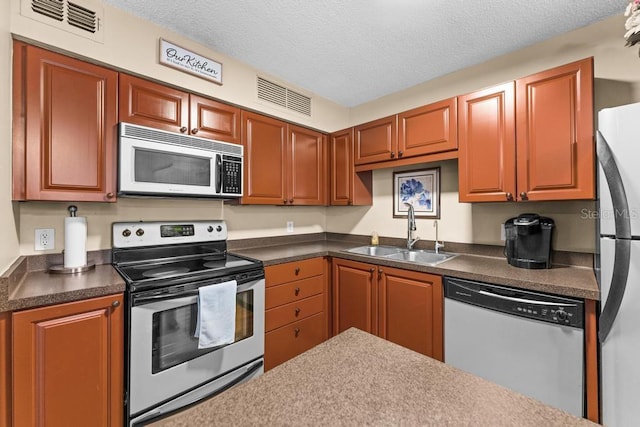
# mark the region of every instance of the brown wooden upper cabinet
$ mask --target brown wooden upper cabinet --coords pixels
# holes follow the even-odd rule
[[[458,101],[459,145],[459,200],[463,202],[546,200],[592,199],[595,195],[595,164],[593,130],[593,58],[588,58],[508,83],[459,97]]]
[[[116,153],[117,97],[118,73],[114,71],[19,42],[14,40],[13,71],[13,200],[41,200],[114,202],[116,187]]]
[[[381,162],[454,150],[458,148],[457,131],[457,111],[456,107],[457,99],[454,97],[407,111],[402,113],[373,121],[355,127],[355,165],[377,162]]]
[[[398,157],[410,157],[458,149],[457,124],[457,98],[453,97],[448,99],[407,111],[398,115]]]
[[[356,173],[354,169],[353,154],[354,150],[353,137],[353,128],[350,128],[331,134],[330,139],[331,178],[330,181],[330,205],[372,205],[372,171],[368,171]]]
[[[327,176],[328,162],[327,137],[321,133],[258,114],[242,111],[243,135],[242,141],[245,148],[244,196],[241,200],[242,204],[309,205],[327,205]]]
[[[200,137],[240,144],[240,109],[236,107],[136,77],[121,72],[119,86],[119,121],[157,128],[168,131],[189,134]]]

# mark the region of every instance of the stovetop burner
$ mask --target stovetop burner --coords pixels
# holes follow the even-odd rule
[[[159,268],[155,268],[146,270],[142,272],[142,276],[149,278],[156,278],[172,276],[189,272],[189,269],[186,267],[161,267]]]

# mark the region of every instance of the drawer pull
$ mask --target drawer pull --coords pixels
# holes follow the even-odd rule
[[[298,296],[300,292],[300,288],[298,287],[296,287],[294,291],[295,292],[295,296]]]
[[[296,308],[295,311],[295,315],[296,317],[300,314],[301,310],[300,308]]]
[[[117,307],[121,304],[120,303],[117,299],[116,301],[113,301],[111,305],[113,305],[111,306],[115,308]]]
[[[300,328],[295,328],[294,333],[295,333],[295,337],[298,337],[300,332]]]
[[[294,271],[295,275],[299,275],[300,271],[300,267],[296,267]]]

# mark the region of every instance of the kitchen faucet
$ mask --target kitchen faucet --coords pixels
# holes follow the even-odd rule
[[[445,246],[444,243],[440,243],[438,240],[438,220],[434,221],[434,226],[436,230],[436,233],[434,247],[435,253],[438,254],[440,248]]]
[[[407,228],[407,250],[411,250],[413,246],[420,238],[418,236],[414,239],[411,238],[412,232],[417,230],[415,219],[415,215],[413,205],[408,203],[404,203],[408,205],[408,214],[407,219],[408,217]]]

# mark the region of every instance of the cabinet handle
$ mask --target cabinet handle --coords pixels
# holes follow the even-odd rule
[[[370,270],[370,274],[371,272],[373,274],[375,270],[375,268],[371,267],[373,268],[370,268],[369,272]]]
[[[296,287],[294,291],[295,292],[295,296],[298,296],[300,292],[300,288],[298,287]]]
[[[381,277],[383,273],[383,269],[381,268],[379,268],[378,271],[378,278],[382,278]]]
[[[106,194],[106,198],[108,199],[112,199],[114,197],[114,193],[112,192],[110,192]]]
[[[194,135],[198,133],[198,129],[196,128],[194,128],[191,130],[191,135],[192,133]]]
[[[299,275],[300,271],[300,267],[296,267],[294,271],[294,273],[295,275]]]
[[[117,301],[113,301],[111,305],[113,306],[111,307],[117,308],[115,307],[119,307],[120,303],[120,301],[116,300]]]
[[[287,204],[287,200],[285,199],[283,199],[283,204]]]
[[[513,201],[513,197],[512,193],[508,192],[507,191],[506,196],[507,201]]]
[[[294,201],[294,199],[289,199],[288,201],[291,205]]]
[[[295,316],[297,317],[300,313],[301,309],[300,308],[296,308],[295,311]]]
[[[398,153],[398,157],[402,157],[403,155],[403,151],[399,151]]]
[[[348,199],[348,205],[353,205],[353,201],[350,199]]]
[[[184,126],[180,128],[180,132],[182,133],[186,133],[188,129],[186,128],[188,127],[184,127]]]
[[[295,333],[295,337],[298,337],[300,332],[300,328],[295,328],[294,333]]]
[[[395,156],[395,152],[392,151],[390,154],[391,158],[394,158]]]
[[[524,200],[528,200],[528,197],[526,192],[521,192],[520,195],[521,199]]]

